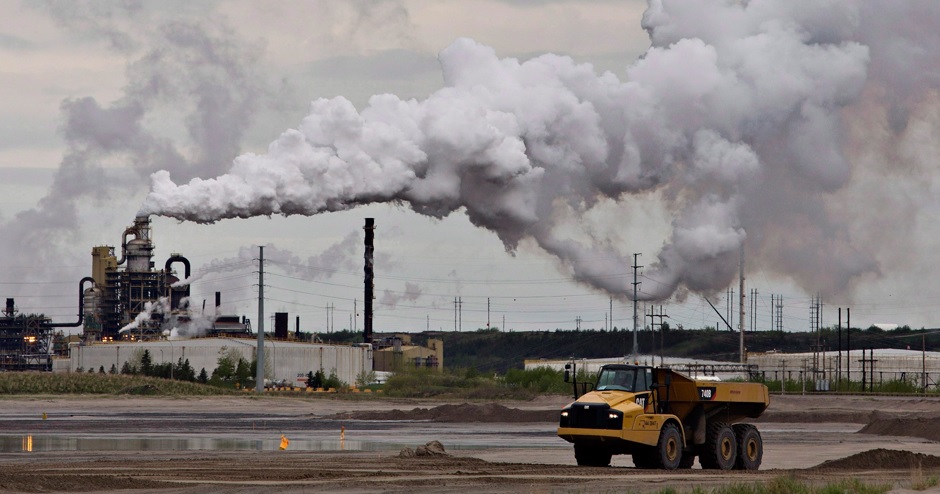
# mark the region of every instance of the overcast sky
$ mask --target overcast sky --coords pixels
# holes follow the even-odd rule
[[[3,232],[0,288],[24,312],[44,312],[60,322],[74,319],[78,279],[90,275],[92,246],[117,245],[151,188],[150,173],[166,169],[177,184],[226,174],[235,158],[246,153],[263,154],[287,129],[299,129],[314,100],[342,96],[362,111],[372,95],[388,93],[421,102],[446,85],[438,55],[460,38],[470,38],[502,59],[530,60],[551,52],[626,83],[632,78],[666,93],[670,84],[707,85],[690,57],[701,51],[673,49],[678,40],[699,37],[723,59],[739,46],[724,38],[753,36],[714,12],[726,2],[691,1],[702,8],[701,34],[684,27],[678,14],[658,18],[661,52],[637,64],[652,42],[641,25],[646,1],[309,1],[141,2],[0,0],[0,224]],[[549,254],[553,244],[534,234],[507,241],[506,232],[474,226],[462,208],[440,219],[412,212],[408,200],[400,204],[373,204],[322,214],[228,219],[206,225],[153,216],[157,267],[173,252],[189,257],[199,278],[192,285],[197,307],[221,290],[225,311],[257,318],[256,245],[269,245],[265,310],[300,316],[303,331],[324,331],[330,304],[334,329],[349,327],[354,301],[362,311],[362,227],[364,217],[376,218],[376,331],[455,329],[454,298],[461,297],[463,331],[494,325],[514,330],[600,328],[608,324],[611,293],[578,279],[578,259]],[[834,42],[822,27],[808,43],[830,43],[846,52],[846,68],[828,59],[832,73],[846,69],[822,107],[835,112],[838,154],[846,160],[846,171],[810,175],[825,184],[809,203],[773,172],[761,175],[766,187],[743,192],[738,214],[732,231],[744,238],[742,225],[759,224],[746,236],[759,250],[748,260],[747,291],[757,290],[758,330],[770,327],[770,294],[783,296],[785,330],[807,331],[811,296],[824,293],[823,325],[836,324],[836,307],[851,307],[853,326],[886,323],[938,327],[936,163],[938,98],[933,79],[903,94],[904,106],[883,95],[886,86],[871,74],[905,71],[879,68],[879,47],[901,47],[857,34],[878,4],[861,12],[852,32],[834,34],[852,42]],[[576,206],[563,221],[554,218],[552,236],[602,244],[622,260],[640,252],[641,275],[669,256],[693,216],[687,206],[677,212],[675,196],[690,197],[695,184],[720,180],[722,171],[711,170],[712,180],[664,177],[660,184],[601,197],[587,207]],[[700,273],[679,276],[670,298],[659,301],[673,326],[715,326],[718,318],[702,297],[704,293],[724,314],[728,287],[738,291],[737,276],[709,264],[721,286],[703,286]],[[723,143],[748,142],[761,166],[767,166],[774,119],[745,117],[741,133],[714,120],[701,126],[717,129]],[[613,325],[632,328],[631,267],[621,263],[603,273],[607,281],[620,287],[613,295]],[[828,211],[825,219],[808,227],[787,214],[755,222],[748,216],[765,207],[754,196],[764,194],[770,211],[795,202]],[[937,42],[928,30],[906,30],[915,49],[922,33],[925,48]],[[801,18],[807,27],[829,22],[828,11]],[[770,51],[743,60],[765,60],[769,66],[784,55]],[[826,81],[810,78],[811,94],[827,94]],[[823,145],[795,156],[828,159]],[[855,85],[850,57],[859,53],[861,80]],[[651,293],[662,278],[641,278],[641,289]],[[730,172],[740,163],[726,156],[714,165]],[[669,53],[683,71],[665,72]],[[694,134],[698,154],[709,134]],[[725,98],[728,113],[739,111],[733,98]],[[837,224],[840,234],[831,239],[824,229]],[[818,144],[802,130],[801,143]],[[683,122],[697,118],[691,106]],[[677,101],[688,95],[673,87]],[[829,255],[800,257],[810,251]]]

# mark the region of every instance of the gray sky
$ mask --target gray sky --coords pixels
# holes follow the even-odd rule
[[[721,2],[703,2],[701,33],[695,33],[675,11],[658,32],[664,54],[676,53],[678,73],[665,71],[668,57],[649,57],[643,66],[634,65],[651,43],[641,24],[646,1],[373,1],[348,2],[0,2],[0,81],[5,97],[0,99],[0,216],[5,234],[0,284],[24,312],[45,312],[60,321],[73,319],[77,281],[90,273],[90,248],[95,245],[117,245],[151,187],[150,172],[167,169],[176,183],[225,174],[234,158],[247,152],[263,155],[285,130],[298,128],[316,99],[342,96],[363,110],[371,95],[388,93],[420,102],[445,85],[438,53],[463,36],[493,49],[497,57],[527,60],[552,52],[592,66],[598,76],[609,70],[621,83],[635,79],[665,92],[673,84],[706,87],[704,73],[671,44],[698,35],[724,57],[735,54],[737,27],[719,19],[720,31],[706,30]],[[486,327],[488,301],[490,324],[517,330],[545,329],[605,326],[609,294],[574,280],[578,261],[545,252],[555,245],[536,235],[522,237],[509,255],[504,234],[473,226],[462,208],[438,220],[412,212],[408,205],[374,204],[337,212],[304,216],[227,219],[206,225],[153,217],[157,265],[176,251],[189,258],[200,277],[192,286],[197,305],[221,289],[227,311],[257,317],[251,246],[270,245],[265,309],[300,315],[304,330],[323,331],[331,303],[334,328],[348,327],[355,298],[362,306],[362,218],[376,217],[376,330],[454,329],[454,297],[462,297],[462,330]],[[904,103],[872,96],[885,87],[878,73],[904,73],[905,67],[880,67],[897,44],[852,33],[843,37],[871,50],[863,86],[832,82],[840,127],[835,140],[848,165],[840,175],[840,161],[807,175],[823,185],[821,194],[802,196],[797,183],[745,191],[739,220],[749,225],[749,215],[765,217],[747,236],[759,251],[749,262],[747,290],[758,289],[758,329],[770,325],[770,294],[783,295],[786,330],[807,330],[811,295],[824,291],[824,325],[835,324],[835,307],[852,307],[853,325],[884,323],[937,327],[935,249],[937,97],[933,79],[898,95]],[[556,222],[550,239],[596,240],[624,259],[637,252],[646,275],[699,223],[688,208],[677,208],[675,197],[701,196],[693,209],[709,215],[708,198],[687,180],[665,177],[661,186],[605,199]],[[697,291],[703,291],[724,312],[727,269],[712,278],[724,284],[694,290],[711,267],[687,276],[664,306],[671,325],[715,326],[717,317]],[[800,129],[792,139],[812,149],[778,159],[825,160],[826,148]],[[614,326],[632,328],[632,308],[624,298],[613,302]],[[744,135],[771,171],[770,138]],[[623,263],[603,274],[626,291],[633,271]],[[710,128],[727,129],[722,120],[739,110],[734,97],[724,100],[720,120],[709,112]],[[748,119],[746,109],[736,125],[743,129],[775,125],[771,113]],[[739,77],[754,60],[774,61],[788,53],[758,53],[735,67]],[[795,204],[828,212],[807,226]],[[807,30],[830,21],[830,11],[810,11]],[[673,119],[685,125],[696,116],[688,105]],[[817,94],[825,93],[829,79],[809,78]],[[650,290],[663,279],[652,275],[639,285]],[[709,134],[695,134],[697,153]],[[677,86],[672,93],[677,101],[689,95]],[[734,171],[727,156],[715,166]],[[775,73],[773,81],[787,81],[787,74]],[[819,29],[820,40],[836,31]],[[774,173],[761,176],[772,185]]]

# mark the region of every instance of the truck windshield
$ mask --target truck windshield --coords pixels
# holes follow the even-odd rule
[[[609,390],[617,390],[630,392],[634,392],[635,373],[635,369],[602,369],[598,381],[596,389],[600,391]]]

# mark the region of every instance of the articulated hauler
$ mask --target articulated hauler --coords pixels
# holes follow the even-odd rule
[[[609,466],[613,454],[630,454],[637,468],[658,468],[670,470],[692,467],[696,456],[704,469],[736,469],[755,470],[759,468],[763,452],[761,435],[754,425],[741,423],[745,418],[758,418],[769,406],[769,391],[762,383],[738,382],[725,382],[691,378],[670,369],[639,365],[613,364],[602,366],[595,383],[578,383],[576,378],[570,378],[575,364],[566,364],[565,382],[573,382],[575,401],[562,409],[557,435],[572,443],[578,466]]]

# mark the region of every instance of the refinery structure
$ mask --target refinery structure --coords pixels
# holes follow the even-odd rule
[[[183,280],[191,275],[190,261],[177,253],[167,259],[163,270],[156,270],[153,258],[154,246],[151,237],[150,218],[145,216],[135,218],[134,224],[123,231],[120,259],[112,246],[100,246],[92,248],[92,276],[94,286],[83,291],[84,338],[85,342],[102,341],[112,341],[122,339],[121,330],[133,326],[133,331],[126,334],[127,338],[145,340],[159,338],[166,325],[188,323],[188,298],[190,294],[189,284],[174,286],[180,279],[172,268],[178,263],[184,266]],[[153,311],[153,304],[165,304],[167,310]],[[142,314],[152,314],[149,318],[136,319]]]
[[[192,275],[190,260],[175,252],[158,267],[154,259],[154,246],[149,216],[139,216],[123,232],[119,251],[113,246],[92,247],[91,276],[79,280],[77,299],[78,314],[76,322],[54,323],[41,314],[19,314],[13,298],[8,298],[0,319],[0,370],[27,370],[73,372],[88,369],[120,369],[147,351],[155,363],[173,363],[187,359],[195,369],[205,368],[211,374],[220,356],[235,352],[248,361],[256,359],[258,346],[255,342],[250,320],[245,316],[221,314],[221,293],[215,292],[215,310],[207,314],[194,312],[190,304],[190,286],[185,280]],[[367,325],[363,345],[334,345],[304,341],[301,336],[299,317],[295,333],[287,330],[288,313],[276,313],[274,333],[265,337],[263,358],[266,380],[295,383],[316,370],[332,371],[344,382],[353,383],[361,373],[373,371],[371,336],[371,325]],[[56,329],[81,328],[80,335],[66,347],[54,348]],[[367,278],[372,265],[367,258]]]

